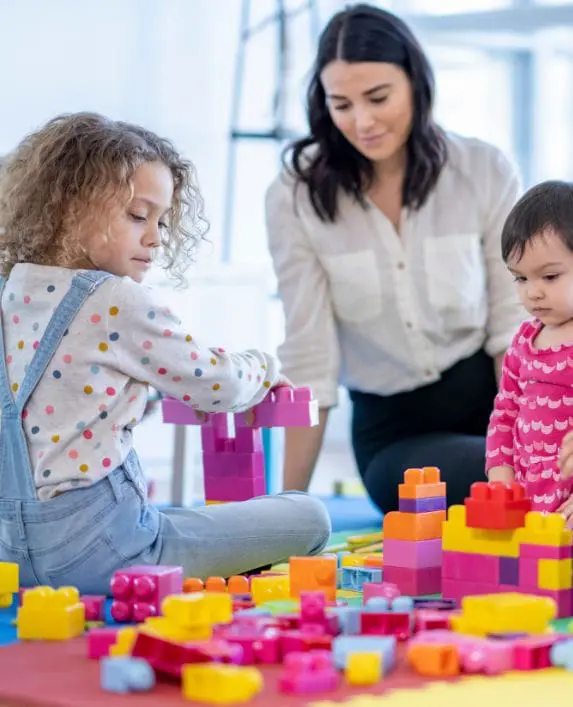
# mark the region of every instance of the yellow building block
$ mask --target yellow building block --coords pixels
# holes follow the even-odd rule
[[[490,633],[501,633],[522,632],[534,634],[544,633],[547,629],[550,622],[556,617],[557,609],[555,601],[548,597],[543,597],[514,593],[504,593],[476,596],[469,596],[462,599],[462,614],[450,616],[450,623],[453,631],[471,635],[484,636]]]
[[[540,559],[538,562],[538,588],[546,590],[556,590],[569,589],[573,588],[573,560],[571,558],[562,560],[546,559]]]
[[[263,689],[263,678],[261,673],[257,668],[215,664],[185,664],[182,669],[182,693],[186,699],[208,704],[234,704],[248,702]]]
[[[170,595],[163,600],[161,607],[163,616],[182,628],[193,631],[205,626],[211,626],[216,623],[230,623],[232,619],[232,596],[226,593],[200,592],[194,592],[185,594]]]
[[[126,656],[131,655],[132,649],[138,634],[138,630],[135,626],[130,626],[119,629],[117,633],[115,643],[109,648],[109,656],[114,657]]]
[[[232,595],[220,593],[206,593],[205,597],[211,618],[212,623],[222,624],[231,623],[233,619],[233,600]]]
[[[13,601],[13,594],[19,591],[19,566],[15,563],[0,562],[0,608],[6,608],[11,606]]]
[[[143,624],[139,626],[140,632],[156,636],[169,641],[177,643],[200,640],[208,640],[212,638],[213,628],[211,623],[202,624],[198,624],[192,627],[184,627],[173,620],[162,616],[148,617]]]
[[[264,576],[256,577],[251,577],[251,594],[252,600],[257,606],[266,602],[286,599],[290,599],[290,580],[288,576]]]
[[[451,506],[448,510],[448,517],[442,527],[442,547],[444,551],[452,551],[488,555],[514,557],[519,557],[519,547],[518,534],[521,529],[513,530],[492,530],[468,528],[466,524],[466,511],[465,506]]]
[[[360,567],[365,566],[365,555],[355,554],[350,554],[342,557],[341,562],[341,567]]]
[[[30,589],[23,594],[22,605],[18,610],[17,617],[17,635],[20,640],[67,640],[80,635],[84,632],[85,624],[85,608],[79,597],[78,589],[71,587],[63,587],[56,590],[50,587],[41,586]]]
[[[348,655],[345,671],[345,677],[348,684],[355,686],[368,686],[376,684],[381,680],[383,668],[382,663],[382,656],[376,653],[360,652],[356,652]]]
[[[564,517],[557,513],[553,513],[544,515],[540,512],[530,511],[525,517],[525,527],[521,528],[516,531],[518,542],[523,544],[546,545],[556,547],[573,545],[573,534],[571,530],[567,529]]]

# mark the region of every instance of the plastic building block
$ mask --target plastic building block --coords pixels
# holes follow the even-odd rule
[[[308,591],[300,593],[300,613],[301,625],[317,625],[326,628],[327,623],[326,612],[326,597],[324,593],[319,591]]]
[[[339,683],[339,674],[333,665],[331,653],[324,651],[316,651],[311,653],[290,653],[285,657],[283,671],[279,677],[278,688],[281,692],[289,694],[309,694],[336,690]]]
[[[162,611],[165,617],[170,619],[185,627],[197,625],[199,615],[211,624],[231,623],[232,619],[232,597],[226,593],[206,593],[202,594],[187,594],[171,595],[165,598],[162,604]]]
[[[427,598],[423,597],[419,598],[414,597],[413,600],[415,610],[424,609],[428,610],[448,612],[456,609],[457,605],[456,601],[448,598]]]
[[[459,653],[456,647],[452,645],[446,645],[439,643],[412,643],[408,648],[407,657],[409,662],[415,671],[421,675],[431,677],[451,677],[459,674],[461,670]]]
[[[520,585],[519,576],[519,571],[520,561],[518,558],[506,557],[499,557],[499,583],[503,585],[518,586]]]
[[[516,531],[516,536],[517,540],[520,544],[537,545],[544,545],[557,547],[562,546],[571,546],[573,543],[573,533],[566,528],[566,521],[562,515],[555,513],[544,515],[540,512],[532,511],[525,516],[525,526]]]
[[[6,608],[11,606],[13,601],[13,595],[19,592],[19,567],[17,563],[0,562],[0,608]]]
[[[79,636],[84,632],[85,624],[85,607],[80,601],[78,589],[71,587],[63,587],[56,590],[50,587],[41,586],[29,590],[23,595],[22,604],[17,613],[17,635],[20,640],[66,640]]]
[[[150,691],[155,685],[155,674],[150,665],[144,659],[129,657],[105,657],[100,662],[100,674],[101,686],[105,691],[122,694],[133,692],[141,692]]]
[[[367,567],[382,569],[384,564],[384,558],[383,553],[374,553],[370,554],[364,555],[364,566]]]
[[[540,559],[538,562],[538,577],[537,584],[540,589],[555,590],[571,589],[573,586],[572,577],[573,579],[573,561],[570,559],[557,560],[547,559]]]
[[[228,579],[227,586],[229,593],[233,595],[242,595],[250,593],[250,585],[248,577],[237,575],[239,576],[232,576]]]
[[[137,639],[138,633],[136,627],[129,626],[121,628],[117,631],[115,643],[109,647],[109,656],[115,657],[131,655],[133,647]]]
[[[474,581],[496,585],[500,584],[500,559],[506,559],[493,556],[481,555],[451,551],[445,551],[443,554],[442,571],[442,577],[447,578],[469,581]]]
[[[435,594],[441,591],[442,584],[441,567],[432,567],[416,569],[390,566],[385,565],[384,572],[385,580],[398,586],[399,590],[404,594],[415,596],[430,594]]]
[[[108,656],[111,646],[114,645],[117,639],[118,629],[111,627],[105,627],[92,629],[87,633],[88,658],[92,659],[99,659]]]
[[[411,624],[412,622],[410,613],[401,613],[390,611],[377,612],[369,610],[363,612],[360,617],[360,623],[361,635],[390,635],[395,636],[399,640],[406,640],[411,635]]]
[[[347,606],[334,608],[330,611],[337,617],[341,634],[346,635],[359,635],[360,631],[360,623],[361,609],[358,607],[349,607]]]
[[[378,569],[363,567],[346,567],[342,569],[342,575],[341,588],[345,590],[361,592],[365,584],[372,583],[382,582],[382,578],[383,574],[382,570]]]
[[[332,644],[332,653],[335,666],[340,670],[345,670],[348,663],[349,656],[354,653],[374,653],[380,656],[384,675],[387,675],[394,667],[396,655],[396,638],[393,636],[340,636],[335,638]]]
[[[564,636],[555,635],[536,636],[518,640],[514,643],[514,665],[515,669],[524,671],[537,670],[548,668],[552,665],[550,654],[552,647],[557,643],[565,640]]]
[[[290,591],[291,597],[298,598],[302,591],[313,590],[319,590],[325,593],[327,600],[331,601],[335,601],[336,597],[336,578],[337,562],[335,557],[291,557],[289,563]]]
[[[365,560],[365,556],[358,554],[350,554],[342,557],[340,563],[341,568],[348,567],[360,567],[364,566]]]
[[[384,598],[390,601],[391,600],[401,595],[400,591],[396,585],[389,582],[382,582],[380,583],[367,583],[363,585],[363,602],[365,606],[368,603],[370,599],[378,597]]]
[[[299,388],[281,387],[270,392],[264,400],[252,409],[235,417],[237,426],[244,425],[257,428],[264,427],[270,428],[275,427],[310,427],[318,425],[318,401],[313,400],[310,388],[303,387]]]
[[[571,673],[573,670],[573,639],[569,639],[558,642],[552,645],[549,652],[550,664],[556,667],[562,667]]]
[[[307,626],[300,629],[291,629],[283,630],[280,635],[280,650],[283,657],[292,653],[299,653],[313,651],[330,651],[332,646],[333,637],[317,627]]]
[[[202,592],[205,590],[205,586],[203,580],[193,577],[191,577],[184,580],[182,589],[184,593],[191,593]]]
[[[290,582],[288,576],[253,576],[251,579],[251,594],[253,602],[257,606],[266,602],[283,599],[287,599],[290,595]]]
[[[259,670],[255,668],[213,664],[205,665],[184,665],[182,673],[182,693],[186,699],[207,704],[236,704],[248,702],[263,689],[263,678]]]
[[[216,592],[227,593],[227,585],[225,579],[221,577],[208,577],[205,582],[205,592]]]
[[[111,609],[111,615],[116,622],[141,622],[150,616],[159,615],[161,603],[165,597],[174,594],[180,594],[183,590],[183,572],[181,567],[155,566],[135,566],[115,571],[111,581],[111,591],[113,598]]]
[[[471,485],[470,492],[470,497],[465,500],[467,527],[496,530],[508,530],[520,528],[524,525],[526,514],[531,511],[531,500],[525,496],[525,488],[517,482],[507,485],[500,482],[478,482]]]
[[[105,621],[105,607],[106,597],[102,595],[85,595],[80,597],[80,601],[84,604],[86,621]]]
[[[447,510],[446,499],[445,497],[435,496],[437,497],[419,498],[399,498],[399,512],[415,513],[428,512],[442,510]]]
[[[446,497],[446,483],[440,481],[440,471],[435,467],[426,467],[421,469],[415,468],[406,470],[404,474],[404,483],[399,485],[399,499],[417,499],[437,497]]]
[[[519,544],[518,535],[523,529],[511,530],[484,530],[469,528],[466,523],[466,506],[459,505],[448,508],[448,516],[442,527],[442,551],[454,551],[484,555],[493,555],[511,557],[519,557]]]
[[[384,542],[384,564],[393,566],[414,568],[431,567],[440,566],[442,563],[442,555],[441,538],[427,540],[423,540],[416,542],[387,538]]]
[[[462,603],[462,614],[451,617],[451,624],[454,631],[477,636],[484,636],[491,632],[525,631],[532,634],[545,632],[548,625],[556,616],[556,603],[549,598],[512,593],[478,596],[465,596]]]
[[[442,524],[446,519],[446,511],[436,511],[425,513],[409,514],[396,511],[385,514],[383,523],[385,542],[389,539],[412,541],[419,541],[436,539],[442,537]]]
[[[382,677],[382,660],[380,654],[363,652],[357,652],[349,655],[346,666],[345,673],[346,680],[349,685],[356,686],[369,686],[374,685],[380,681]]]
[[[522,542],[520,545],[520,558],[531,559],[567,559],[573,557],[573,545],[552,546],[528,544]]]
[[[449,612],[429,609],[417,609],[415,612],[415,632],[437,630],[449,630],[450,627]]]
[[[267,665],[280,663],[281,659],[279,631],[276,629],[264,629],[259,632],[253,629],[247,629],[243,630],[230,632],[224,635],[224,640],[230,644],[239,645],[243,651],[240,660],[240,665],[252,665],[256,664]]]

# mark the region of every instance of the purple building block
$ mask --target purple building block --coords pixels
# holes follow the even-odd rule
[[[519,558],[507,557],[499,557],[499,584],[519,586],[519,566],[520,562]]]
[[[427,498],[414,499],[406,498],[399,498],[399,512],[416,513],[420,513],[443,510],[447,509],[445,497],[431,497]]]
[[[420,568],[429,567],[439,567],[442,563],[442,542],[441,538],[421,541],[408,541],[398,540],[387,538],[384,542],[384,565],[390,565],[398,567]]]

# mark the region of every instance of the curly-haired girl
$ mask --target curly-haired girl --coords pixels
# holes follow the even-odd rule
[[[181,327],[179,320],[158,299],[157,292],[141,283],[156,255],[164,267],[180,278],[207,228],[192,166],[167,141],[140,127],[86,113],[58,117],[24,139],[0,169],[0,257],[1,267],[0,388],[2,411],[0,438],[0,560],[19,563],[22,584],[76,585],[83,592],[106,592],[112,573],[122,566],[136,564],[182,565],[187,576],[229,575],[285,559],[292,554],[315,553],[323,547],[329,535],[329,521],[321,504],[303,494],[285,494],[241,503],[162,513],[148,503],[132,436],[146,406],[149,385],[202,411],[240,411],[259,403],[270,388],[283,384],[274,357],[256,350],[233,353],[205,346]]]

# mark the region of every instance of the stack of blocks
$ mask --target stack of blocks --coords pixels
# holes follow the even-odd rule
[[[241,501],[266,493],[264,450],[261,431],[262,427],[310,427],[318,424],[318,404],[312,397],[310,389],[281,387],[269,393],[261,403],[248,411],[234,415],[227,413],[198,413],[183,402],[169,398],[163,401],[163,422],[184,425],[201,425],[202,456],[205,486],[205,496],[207,504]]]
[[[452,506],[443,527],[442,584],[443,596],[460,602],[464,596],[511,592],[550,597],[556,602],[558,618],[572,615],[573,584],[572,580],[573,534],[566,528],[564,518],[557,513],[544,515],[530,510],[531,502],[525,495],[523,487],[517,483],[507,486],[500,483],[484,483],[474,483],[464,506]]]
[[[395,584],[403,594],[414,596],[439,593],[441,588],[442,538],[442,525],[446,517],[446,484],[440,481],[440,472],[435,466],[421,469],[407,469],[404,475],[404,483],[399,485],[399,510],[385,515],[383,528],[384,532],[384,581]]]

